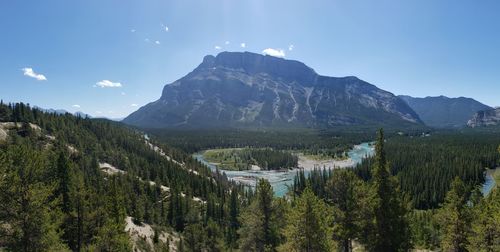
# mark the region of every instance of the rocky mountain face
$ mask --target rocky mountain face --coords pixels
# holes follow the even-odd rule
[[[415,111],[423,122],[428,126],[439,128],[454,128],[466,126],[468,120],[477,112],[483,110],[488,110],[492,108],[473,99],[463,97],[455,98],[451,98],[443,96],[434,97],[416,98],[409,96],[398,96],[402,99]]]
[[[500,125],[500,108],[495,108],[497,109],[493,109],[481,111],[478,112],[468,121],[467,125],[470,127],[474,127],[491,126]]]
[[[144,106],[124,119],[124,123],[147,128],[182,127],[304,127],[323,128],[340,125],[395,124],[402,125],[422,124],[420,118],[404,101],[392,94],[355,77],[330,77],[318,75],[314,70],[300,62],[246,52],[242,53],[224,52],[215,56],[206,56],[196,69],[184,77],[164,87],[161,99]]]

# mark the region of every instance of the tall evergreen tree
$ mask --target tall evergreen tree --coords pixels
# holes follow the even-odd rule
[[[496,188],[488,196],[488,197],[475,206],[473,213],[474,217],[472,221],[472,231],[468,238],[469,245],[468,247],[469,251],[478,251],[491,252],[500,251],[500,191]]]
[[[24,145],[13,146],[5,151],[0,152],[0,197],[0,219],[2,223],[0,226],[0,242],[15,251],[64,251],[68,249],[62,242],[60,238],[59,227],[61,225],[62,215],[57,200],[52,200],[55,189],[55,185],[46,174],[47,161],[46,157]]]
[[[227,241],[229,245],[231,248],[235,248],[237,244],[236,243],[238,239],[238,235],[237,231],[240,227],[240,223],[238,219],[239,213],[239,201],[238,197],[239,197],[238,193],[236,189],[231,190],[230,198],[229,207],[228,230]]]
[[[308,186],[297,200],[292,208],[288,211],[286,220],[287,224],[284,230],[286,241],[279,249],[281,251],[314,252],[323,252],[332,251],[333,247],[331,236],[331,230],[329,226],[331,223],[331,219],[328,213],[330,211],[327,206],[322,200],[315,196],[310,187]]]
[[[260,179],[257,184],[256,193],[251,203],[243,212],[241,216],[241,220],[242,226],[239,231],[240,239],[240,249],[244,251],[274,251],[279,242],[279,229],[277,207],[273,200],[273,190],[269,182],[264,179]]]
[[[71,179],[71,173],[70,168],[69,161],[65,154],[61,150],[58,157],[56,166],[57,170],[57,176],[59,181],[59,185],[57,189],[57,194],[62,197],[62,210],[67,214],[70,210],[70,200],[69,195]]]
[[[439,210],[438,217],[440,223],[442,236],[441,241],[441,248],[446,251],[452,251],[456,252],[467,251],[467,247],[469,244],[467,238],[469,237],[471,230],[470,231],[471,216],[470,209],[468,205],[468,190],[462,181],[457,177],[452,182],[450,191],[446,194],[445,202],[441,209]]]
[[[384,134],[382,129],[380,129],[378,135],[375,151],[375,164],[372,173],[372,186],[375,195],[374,206],[374,225],[372,234],[370,238],[366,240],[369,250],[376,251],[406,251],[410,246],[410,238],[408,224],[406,218],[407,211],[400,193],[399,193],[397,181],[390,175],[389,168],[386,158],[386,154],[384,148]]]
[[[438,217],[442,235],[441,240],[441,248],[446,251],[467,251],[467,247],[469,244],[467,238],[470,234],[471,212],[468,203],[469,197],[467,188],[460,178],[456,177],[451,184],[450,191],[446,194],[445,203],[439,210]]]
[[[64,237],[68,242],[71,249],[75,251],[80,251],[83,249],[83,245],[85,241],[85,236],[87,233],[87,228],[89,220],[87,211],[88,207],[88,203],[86,198],[88,194],[87,189],[84,184],[83,180],[83,176],[81,173],[77,173],[73,176],[74,178],[74,183],[70,184],[72,185],[70,189],[69,197],[71,201],[71,210],[68,214],[65,223],[66,227]]]
[[[363,211],[369,211],[372,209],[367,209],[362,203],[366,201],[369,196],[363,181],[355,174],[349,170],[334,170],[332,176],[326,186],[328,202],[333,206],[333,218],[334,228],[333,237],[338,243],[340,250],[346,252],[352,251],[352,240],[361,237],[361,232],[364,226],[364,222],[366,221]]]

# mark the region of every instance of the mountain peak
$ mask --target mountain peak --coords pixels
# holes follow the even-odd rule
[[[124,119],[125,123],[148,128],[175,127],[215,127],[302,127],[321,128],[344,125],[378,125],[382,124],[413,125],[422,123],[417,114],[404,102],[393,94],[378,88],[353,76],[338,78],[317,75],[314,70],[302,62],[247,52],[221,52],[217,56],[207,55],[196,69],[183,78],[165,86],[161,98],[141,108]]]
[[[219,67],[223,67],[236,70],[242,70],[250,75],[264,73],[281,78],[287,81],[308,82],[313,82],[317,75],[314,70],[303,63],[298,61],[285,59],[276,57],[249,52],[229,52],[225,51],[220,53],[216,56],[210,55],[205,56],[202,63],[198,66],[197,70],[206,69],[210,69]]]

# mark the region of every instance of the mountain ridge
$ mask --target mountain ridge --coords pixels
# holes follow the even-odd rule
[[[478,111],[491,109],[492,108],[471,98],[465,97],[460,97],[452,98],[445,96],[429,96],[421,98],[404,95],[398,96],[403,100],[418,114],[420,118],[427,126],[439,128],[458,128],[466,126],[469,119]]]
[[[500,125],[500,107],[496,107],[498,108],[491,108],[493,109],[479,111],[467,122],[467,126],[474,128],[476,127],[493,126]]]
[[[201,64],[185,76],[170,84],[165,85],[160,99],[142,107],[124,119],[125,123],[145,128],[194,127],[292,127],[325,128],[342,125],[395,124],[413,125],[422,123],[417,114],[402,100],[390,92],[378,88],[374,85],[353,76],[341,77],[332,77],[319,75],[311,68],[301,62],[247,52],[241,53],[223,52],[215,56],[205,56]]]

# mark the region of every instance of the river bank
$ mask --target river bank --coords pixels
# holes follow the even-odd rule
[[[494,189],[498,182],[497,181],[500,177],[500,167],[495,168],[497,169],[488,169],[485,173],[485,182],[482,187],[481,190],[482,194],[485,196],[486,196]]]
[[[374,151],[374,148],[371,143],[363,143],[355,146],[352,150],[348,152],[349,158],[344,160],[337,160],[333,159],[329,160],[317,160],[309,159],[302,155],[299,155],[299,159],[298,166],[300,167],[286,171],[249,170],[241,171],[232,171],[219,169],[220,172],[224,172],[229,179],[246,185],[254,188],[257,180],[263,178],[268,180],[271,184],[275,193],[275,195],[281,197],[287,193],[289,186],[293,185],[294,178],[299,170],[303,169],[306,176],[315,168],[325,169],[329,169],[353,167],[367,157],[373,155]],[[213,172],[218,168],[216,164],[211,163],[204,159],[203,152],[193,154],[193,157],[197,160],[208,166]]]

